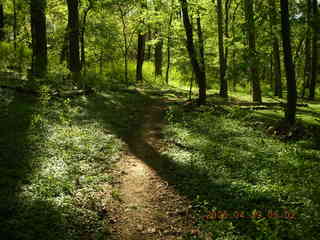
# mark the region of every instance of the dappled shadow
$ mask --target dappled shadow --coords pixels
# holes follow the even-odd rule
[[[38,98],[25,94],[10,92],[11,98],[7,105],[1,103],[0,122],[0,239],[7,240],[25,240],[48,239],[52,240],[61,239],[68,239],[70,223],[77,223],[76,215],[68,214],[68,219],[65,218],[63,208],[52,201],[48,200],[44,197],[34,196],[34,189],[29,191],[32,179],[37,173],[42,164],[37,155],[46,139],[45,134],[38,125],[37,118],[41,111],[41,105]]]
[[[32,172],[31,154],[33,146],[28,144],[28,130],[30,126],[35,104],[38,100],[25,96],[17,95],[13,97],[8,106],[3,106],[0,119],[0,130],[1,134],[0,139],[0,184],[1,192],[0,196],[1,200],[1,216],[6,217],[13,216],[12,212],[14,209],[12,206],[20,191],[21,186],[28,181],[28,177]]]
[[[164,113],[167,104],[160,98],[149,95],[143,92],[127,93],[115,93],[100,93],[94,96],[89,97],[85,104],[88,111],[87,115],[95,119],[103,125],[108,132],[115,134],[125,142],[130,152],[140,159],[157,172],[169,185],[174,187],[177,192],[193,201],[201,199],[210,202],[208,209],[214,208],[219,210],[240,211],[245,211],[250,214],[254,208],[266,212],[272,209],[281,209],[283,204],[278,197],[269,192],[257,190],[254,196],[249,189],[239,184],[233,184],[229,181],[220,181],[225,176],[210,176],[205,166],[203,168],[191,163],[183,163],[183,161],[176,161],[162,152],[157,145],[160,137],[155,135],[161,130],[160,121],[163,121]],[[268,164],[263,162],[264,155],[259,155],[261,152],[254,153],[257,149],[244,145],[245,150],[252,155],[252,159],[259,158],[260,166],[253,166],[257,162],[247,165],[237,161],[233,162],[240,168],[247,168],[245,180],[250,184],[255,185],[256,180],[254,176],[265,168],[272,169],[276,165],[266,166]],[[245,227],[249,231],[244,234],[253,235],[256,229],[252,219],[245,219],[242,221],[233,221],[234,225]],[[220,161],[219,154],[212,149],[209,161]],[[216,139],[210,138],[209,141],[219,144],[226,144],[230,148],[239,148],[228,143],[226,138],[225,141],[218,143]],[[249,168],[254,167],[254,172]],[[213,122],[210,124],[220,124]],[[148,128],[146,132],[143,128]],[[234,165],[230,170],[234,169]]]

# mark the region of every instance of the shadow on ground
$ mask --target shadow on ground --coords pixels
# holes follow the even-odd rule
[[[36,150],[39,146],[34,145],[35,139],[40,142],[44,140],[43,135],[40,131],[34,132],[31,130],[35,113],[38,105],[38,98],[20,94],[15,94],[8,106],[2,106],[2,111],[0,117],[0,219],[0,238],[9,240],[21,239],[25,240],[38,239],[63,239],[65,232],[65,224],[62,220],[61,213],[53,204],[44,200],[39,200],[33,201],[32,198],[21,196],[22,188],[29,183],[31,177],[38,167],[38,163],[34,161]]]
[[[87,114],[104,125],[105,129],[115,134],[126,143],[131,153],[146,163],[147,165],[156,170],[161,177],[177,190],[177,192],[195,202],[203,200],[209,202],[206,211],[213,208],[219,210],[225,210],[231,213],[234,211],[246,211],[246,213],[250,213],[255,209],[263,211],[283,209],[284,205],[278,197],[261,189],[253,195],[250,189],[245,188],[240,185],[236,185],[221,181],[216,181],[213,177],[208,175],[207,169],[189,163],[185,164],[177,161],[160,152],[156,147],[146,141],[142,133],[146,121],[153,121],[153,128],[157,128],[158,121],[162,121],[164,116],[164,110],[168,104],[164,102],[161,97],[152,95],[147,92],[133,90],[132,92],[116,92],[112,94],[100,93],[94,96],[89,97],[86,104],[87,110]],[[274,165],[266,165],[269,163],[263,163],[264,153],[256,149],[249,146],[244,146],[249,153],[253,155],[252,158],[256,158],[259,160],[250,165],[256,170],[251,172],[248,168],[244,179],[250,183],[254,184],[256,180],[256,174],[266,169],[272,172]],[[250,239],[255,239],[257,233],[262,229],[258,229],[254,219],[229,220],[236,228],[235,232]],[[238,164],[238,168],[249,167],[240,162],[229,160],[230,164]],[[201,201],[201,206],[194,210],[204,213],[203,208],[204,204]],[[216,151],[213,149],[211,158],[219,157]],[[287,228],[280,233],[284,237],[288,236]],[[240,146],[228,144],[225,146],[236,149]],[[260,162],[260,166],[253,166],[254,164]],[[215,142],[218,140],[212,139],[208,141]],[[229,168],[231,170],[236,166],[233,166]],[[155,111],[154,108],[161,109]],[[212,122],[211,124],[220,124]],[[221,144],[226,144],[226,141]]]

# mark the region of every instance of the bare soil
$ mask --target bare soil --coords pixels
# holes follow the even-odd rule
[[[166,146],[161,139],[161,130],[164,125],[163,114],[165,106],[159,103],[145,106],[143,126],[139,129],[136,129],[126,138],[127,148],[117,166],[117,170],[120,175],[119,192],[113,194],[118,196],[118,204],[113,204],[111,224],[113,228],[112,233],[113,239],[130,240],[157,239],[183,239],[184,234],[192,232],[193,219],[190,210],[191,206],[188,200],[178,194],[173,187],[160,177],[159,171],[166,171],[166,164],[162,162],[162,158],[161,153]]]

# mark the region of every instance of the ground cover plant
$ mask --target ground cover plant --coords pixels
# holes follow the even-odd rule
[[[190,195],[194,202],[194,208],[199,214],[199,226],[204,230],[210,232],[213,239],[317,239],[316,229],[318,228],[319,190],[319,156],[318,140],[319,126],[307,124],[310,117],[303,109],[298,114],[300,118],[309,128],[304,129],[302,134],[298,132],[287,132],[282,136],[275,131],[281,131],[276,125],[281,120],[281,116],[274,114],[274,109],[260,110],[252,110],[248,107],[242,108],[239,98],[236,102],[232,101],[217,105],[205,106],[199,109],[188,105],[174,105],[169,108],[166,116],[168,124],[163,132],[170,144],[166,154],[181,166],[181,171],[175,172],[179,189],[185,194]],[[216,102],[220,99],[216,96],[212,103]],[[312,111],[311,118],[316,113]],[[292,135],[298,134],[297,139]]]
[[[0,239],[12,240],[65,239],[156,240],[209,239],[319,239],[319,145],[320,141],[319,56],[319,1],[315,0],[196,0],[0,0]]]

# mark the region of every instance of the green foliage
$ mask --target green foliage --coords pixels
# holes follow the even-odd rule
[[[0,183],[1,187],[0,204],[0,234],[3,239],[41,239],[44,235],[48,239],[79,239],[88,234],[95,236],[94,239],[106,239],[106,224],[103,216],[108,198],[112,198],[107,187],[115,180],[106,172],[119,157],[120,142],[114,135],[105,133],[105,129],[90,117],[81,104],[87,104],[89,100],[85,97],[73,100],[67,99],[60,101],[52,99],[48,87],[42,85],[40,89],[41,95],[37,100],[29,96],[8,98],[11,102],[6,105],[1,104],[2,111],[1,116],[1,154]],[[7,110],[11,115],[6,115]]]
[[[166,117],[169,124],[165,131],[166,138],[171,144],[166,154],[175,164],[175,181],[179,191],[193,199],[193,208],[199,215],[199,226],[206,232],[210,232],[215,239],[318,239],[316,232],[318,218],[319,182],[319,162],[320,156],[318,148],[312,149],[305,146],[312,145],[315,139],[310,138],[287,143],[267,134],[265,127],[271,121],[253,111],[232,107],[223,110],[219,108],[203,107],[196,111],[180,106],[172,106],[168,111]],[[264,218],[260,219],[250,218],[236,219],[228,218],[203,220],[210,211],[227,211],[230,217],[235,211],[244,211],[247,216],[252,216],[254,211],[262,211]],[[295,215],[296,219],[282,219],[275,217],[268,217],[268,211],[273,211],[281,215],[286,210]]]

